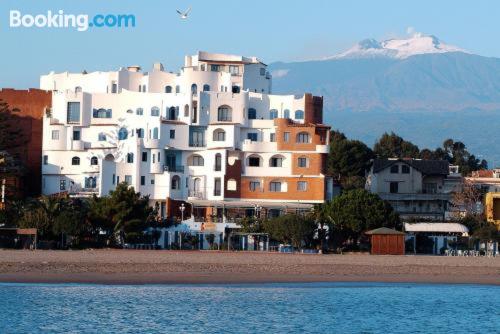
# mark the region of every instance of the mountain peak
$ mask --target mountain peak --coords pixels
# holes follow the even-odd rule
[[[398,38],[385,40],[380,42],[374,39],[366,39],[361,41],[346,51],[323,59],[363,58],[386,57],[388,58],[403,59],[416,55],[432,53],[463,52],[467,53],[467,51],[455,46],[444,43],[435,36],[422,34],[417,32],[406,38]]]

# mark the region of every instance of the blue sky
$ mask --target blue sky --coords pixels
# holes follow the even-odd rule
[[[498,44],[500,1],[392,1],[388,0],[368,1],[326,1],[318,0],[296,1],[236,1],[197,0],[187,1],[146,0],[140,1],[121,0],[103,1],[18,1],[2,0],[0,4],[0,40],[2,45],[0,77],[0,87],[28,88],[37,87],[39,75],[53,71],[108,70],[137,63],[147,70],[156,61],[163,62],[168,70],[176,70],[182,64],[183,56],[201,50],[257,56],[265,62],[302,60],[335,54],[366,38],[382,39],[405,36],[408,27],[414,27],[416,31],[435,35],[446,42],[484,56],[500,57],[500,42]],[[134,14],[137,20],[135,28],[121,29],[91,29],[85,32],[78,32],[72,29],[9,28],[9,10],[19,10],[24,14],[39,14],[60,9],[69,14]],[[193,8],[188,20],[180,20],[175,10],[189,7]]]

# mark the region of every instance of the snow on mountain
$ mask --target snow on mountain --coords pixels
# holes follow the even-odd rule
[[[363,58],[386,57],[398,59],[404,59],[416,55],[434,53],[459,52],[467,53],[467,51],[455,46],[447,44],[441,41],[437,37],[430,35],[425,35],[421,33],[414,33],[409,38],[403,39],[391,39],[380,42],[374,39],[365,39],[346,51],[329,57],[323,58],[323,60],[350,58]]]

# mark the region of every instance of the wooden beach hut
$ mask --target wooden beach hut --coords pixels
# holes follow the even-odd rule
[[[405,233],[400,231],[384,227],[381,227],[364,233],[370,236],[371,246],[371,254],[384,255],[405,255]]]

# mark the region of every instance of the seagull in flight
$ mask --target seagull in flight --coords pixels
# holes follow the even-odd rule
[[[177,10],[177,12],[180,16],[181,19],[187,19],[188,15],[191,10],[191,7],[190,7],[184,12],[179,11],[181,10]]]

